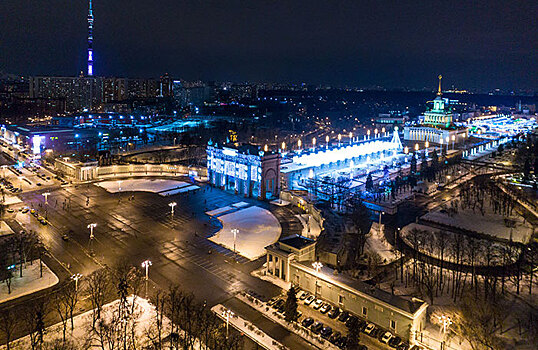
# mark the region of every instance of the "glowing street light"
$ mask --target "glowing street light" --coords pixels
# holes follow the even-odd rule
[[[122,180],[118,180],[117,182],[118,186],[118,192],[121,192],[121,185],[123,181]]]
[[[426,141],[425,144],[425,148],[429,148],[429,141]]]
[[[342,136],[339,132],[338,137],[338,138],[339,146],[340,146]]]
[[[234,315],[233,311],[226,309],[222,314],[226,319],[226,338],[228,338],[229,321],[230,317],[233,317]]]
[[[326,148],[328,148],[329,144],[329,137],[328,134],[325,138],[326,144]]]
[[[264,146],[264,152],[268,152],[268,146],[266,143]]]
[[[174,208],[177,204],[176,202],[172,202],[168,204],[171,208],[171,214],[173,217],[174,213]]]
[[[376,127],[374,130],[374,138],[377,138],[378,130]]]
[[[87,224],[87,228],[91,229],[90,230],[90,237],[89,235],[90,240],[93,240],[94,236],[94,232],[93,234],[94,229],[97,225],[96,223],[92,223],[88,225]]]
[[[440,333],[446,334],[448,332],[450,325],[454,324],[453,323],[450,317],[449,317],[445,315],[437,316],[440,323]]]
[[[418,151],[419,149],[419,145],[420,144],[416,143],[414,149],[415,147],[415,151]]]
[[[48,197],[50,194],[51,193],[47,192],[42,194],[45,198],[45,204],[48,204]]]
[[[281,147],[282,151],[284,151],[286,147],[286,146],[285,142],[282,142]]]
[[[349,138],[350,144],[352,144],[353,134],[351,131],[349,134]]]
[[[405,146],[404,149],[404,153],[407,155],[409,153],[409,149],[408,146]]]
[[[312,267],[315,269],[316,273],[315,293],[315,297],[317,298],[317,289],[318,285],[319,273],[323,266],[321,262],[317,261],[317,262],[312,263]]]
[[[236,252],[236,239],[237,235],[239,232],[239,230],[235,228],[231,230],[231,234],[232,233],[234,238],[233,247],[234,255]]]
[[[297,145],[298,143],[298,148],[300,151],[302,144],[302,142],[299,138]]]
[[[316,139],[314,136],[312,140],[313,150],[315,150],[316,143]]]
[[[383,136],[388,136],[386,134],[386,130],[384,126],[382,129],[382,132]]]
[[[367,131],[367,139],[370,139],[370,133],[371,133],[369,129]]]
[[[452,135],[452,144],[454,150],[455,148],[454,146],[456,137],[455,135]]]
[[[74,273],[71,277],[71,279],[75,281],[75,292],[79,291],[78,290],[78,280],[82,278],[83,275],[79,273],[75,274]]]
[[[148,294],[148,289],[149,271],[149,266],[153,265],[152,264],[152,263],[149,259],[144,261],[141,263],[142,268],[145,268],[145,275],[146,293],[146,298]]]

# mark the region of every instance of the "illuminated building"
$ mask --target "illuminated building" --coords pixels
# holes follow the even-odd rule
[[[453,120],[454,116],[442,95],[441,86],[442,75],[439,75],[439,86],[437,96],[434,100],[432,109],[425,112],[423,117],[423,121],[420,125],[414,126],[408,126],[404,127],[404,140],[421,141],[426,141],[434,143],[443,143],[448,141],[458,143],[462,142],[468,136],[467,132],[467,128],[456,126]]]
[[[277,197],[280,190],[280,186],[278,181],[280,173],[280,153],[273,152],[266,150],[262,151],[256,146],[248,144],[237,146],[231,145],[221,146],[214,144],[210,141],[207,147],[207,163],[208,179],[211,184],[222,189],[229,190],[233,190],[236,194],[241,194],[247,197],[256,197],[262,199]]]

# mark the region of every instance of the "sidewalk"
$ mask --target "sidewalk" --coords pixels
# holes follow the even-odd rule
[[[273,350],[284,350],[288,348],[281,344],[277,341],[270,337],[253,324],[237,315],[232,310],[228,309],[221,304],[217,304],[210,309],[221,319],[226,322],[228,320],[229,324],[245,334],[251,339],[259,345],[266,349]],[[226,311],[232,311],[233,314],[228,318],[224,315]]]

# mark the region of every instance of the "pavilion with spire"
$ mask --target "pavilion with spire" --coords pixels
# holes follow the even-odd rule
[[[429,109],[424,113],[422,123],[415,126],[406,126],[404,129],[404,140],[425,141],[441,144],[450,142],[455,143],[462,142],[467,135],[467,128],[463,127],[459,127],[454,124],[454,116],[450,108],[442,96],[441,81],[443,76],[439,75],[438,78],[439,79],[437,95],[433,102],[433,107]]]

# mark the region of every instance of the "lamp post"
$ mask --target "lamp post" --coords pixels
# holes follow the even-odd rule
[[[120,180],[119,180],[117,181],[118,185],[118,192],[121,192],[121,183],[124,181]]]
[[[285,142],[282,142],[281,146],[282,152],[284,152],[286,147],[286,146]]]
[[[448,155],[449,145],[449,141],[450,139],[447,135],[446,140],[446,149]]]
[[[299,138],[297,145],[298,143],[298,150],[301,150],[302,142]]]
[[[168,204],[171,208],[171,214],[173,217],[174,213],[174,208],[177,204],[176,202],[172,202]]]
[[[326,143],[326,147],[328,150],[329,142],[330,138],[329,137],[327,134],[325,138]]]
[[[148,289],[149,271],[149,266],[153,265],[152,264],[152,263],[149,259],[144,261],[143,261],[141,265],[144,269],[145,267],[145,273],[146,291],[146,298],[148,294]]]
[[[47,206],[48,202],[48,197],[50,194],[51,193],[47,192],[42,194],[45,198],[45,203]]]
[[[229,318],[234,316],[234,314],[231,310],[227,309],[224,312],[223,310],[223,315],[226,319],[226,338],[228,338],[229,320]]]
[[[382,127],[382,131],[383,137],[384,137],[388,136],[386,135],[386,131],[385,127]]]
[[[312,263],[312,267],[315,269],[316,273],[315,293],[315,297],[317,298],[317,292],[318,282],[319,276],[318,276],[320,271],[323,266],[321,262],[317,261],[319,262],[316,262]]]
[[[415,147],[415,151],[418,152],[419,148],[419,144],[417,143],[416,142],[414,149]]]
[[[96,223],[92,223],[88,225],[87,224],[87,228],[91,229],[90,230],[90,237],[89,235],[90,241],[93,240],[94,236],[94,232],[93,234],[94,229],[97,225]]]
[[[376,127],[374,130],[374,139],[377,138],[378,133],[378,129]]]
[[[454,324],[453,323],[450,317],[445,315],[437,316],[440,323],[440,334],[443,333],[443,339],[447,332],[448,332],[450,325]],[[441,343],[444,343],[444,339],[443,342]]]
[[[342,135],[340,134],[338,134],[338,145],[340,146],[341,145],[341,141]]]
[[[314,152],[316,145],[316,139],[314,136],[312,140],[313,149],[312,149]]]
[[[82,278],[82,274],[78,273],[73,275],[72,274],[71,279],[75,281],[75,292],[79,291],[78,290],[78,280]]]
[[[384,213],[386,212],[380,211],[379,214],[379,231],[381,235],[382,231],[382,215],[386,214]]]
[[[368,128],[367,133],[367,138],[369,141],[370,137],[370,131]]]
[[[455,142],[456,136],[454,135],[452,135],[452,144],[453,148],[452,148],[454,151],[455,147]]]
[[[353,134],[351,131],[349,134],[349,138],[350,146],[352,143],[353,138]]]
[[[233,244],[233,249],[235,255],[236,252],[236,239],[237,235],[239,232],[239,230],[235,228],[230,230],[233,235],[234,239]]]

